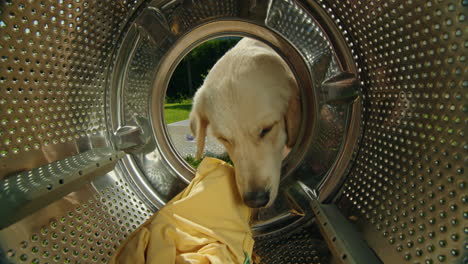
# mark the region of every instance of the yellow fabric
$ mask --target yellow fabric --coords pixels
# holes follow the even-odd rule
[[[249,225],[251,210],[241,200],[236,187],[233,168],[224,162],[213,158],[205,158],[200,165],[195,177],[188,187],[174,198],[164,207],[132,234],[117,251],[109,263],[114,264],[138,264],[142,263],[161,264],[169,263],[186,264],[211,264],[244,263],[247,254],[251,257],[254,243]]]

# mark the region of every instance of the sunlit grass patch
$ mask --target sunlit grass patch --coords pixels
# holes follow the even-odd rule
[[[180,103],[175,103],[165,104],[164,107],[164,111],[166,124],[168,124],[188,119],[191,109],[192,105],[192,101],[190,100],[185,100]]]
[[[219,159],[224,161],[231,165],[233,165],[233,162],[232,162],[227,154],[223,155],[218,155],[211,153],[206,153],[201,159],[197,160],[191,155],[189,155],[184,158],[187,163],[190,164],[193,168],[197,169],[204,157],[211,157]]]

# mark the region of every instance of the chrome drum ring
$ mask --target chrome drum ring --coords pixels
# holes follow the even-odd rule
[[[301,142],[285,162],[281,196],[272,209],[259,211],[255,222],[256,252],[264,263],[327,263],[331,252],[341,260],[351,261],[353,255],[343,249],[343,241],[358,247],[357,254],[369,245],[366,256],[376,256],[384,263],[465,263],[467,254],[466,136],[467,104],[467,0],[390,1],[362,0],[246,1],[84,0],[60,1],[0,0],[0,212],[0,263],[106,263],[123,240],[187,183],[193,172],[181,159],[164,126],[160,103],[166,82],[156,77],[171,50],[180,49],[166,64],[167,76],[182,55],[194,45],[223,31],[263,39],[288,59],[290,65],[301,80],[305,109],[309,114],[304,122]],[[343,239],[326,216],[324,208],[334,208],[336,219],[352,223],[360,231],[350,239]],[[237,23],[250,26],[235,30],[227,27],[198,37],[190,36],[197,28],[224,23]],[[316,77],[325,71],[313,65],[327,65],[322,83]],[[361,247],[355,241],[361,235],[367,244]],[[112,170],[124,152],[131,153]],[[332,64],[313,62],[327,59],[328,52]],[[312,224],[301,225],[313,216],[312,209],[315,213]],[[317,231],[327,224],[323,237]]]
[[[159,208],[177,193],[183,189],[193,176],[194,170],[187,164],[176,150],[165,125],[163,111],[164,99],[170,76],[183,57],[194,47],[207,40],[224,36],[240,36],[256,38],[268,44],[282,56],[294,72],[302,92],[303,118],[300,136],[297,144],[283,163],[282,180],[279,197],[271,208],[261,209],[257,212],[254,227],[258,234],[268,233],[290,226],[294,226],[311,219],[306,199],[317,198],[323,201],[332,200],[341,185],[360,136],[361,116],[362,105],[356,78],[357,74],[350,52],[344,44],[344,40],[330,21],[325,18],[323,13],[312,14],[296,2],[272,1],[267,5],[259,3],[251,6],[235,5],[229,2],[208,3],[204,2],[179,5],[178,2],[152,3],[141,8],[140,12],[130,24],[117,54],[109,91],[108,122],[113,134],[131,127],[141,131],[146,139],[144,148],[135,151],[120,162],[120,168],[134,185],[135,191],[142,194],[142,198],[148,202],[150,207]],[[125,143],[115,140],[110,143],[121,149]],[[189,21],[181,19],[187,15],[187,9],[194,14]],[[303,197],[291,203],[294,196]],[[304,208],[298,211],[297,204]],[[319,25],[319,21],[329,21]]]

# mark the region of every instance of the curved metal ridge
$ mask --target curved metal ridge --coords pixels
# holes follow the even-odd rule
[[[329,230],[321,238],[309,202],[336,203],[339,211],[355,226],[371,248],[384,263],[463,263],[466,255],[467,184],[466,173],[466,120],[467,0],[434,1],[328,0],[138,0],[62,1],[0,0],[0,180],[0,212],[0,263],[105,263],[125,237],[186,186],[194,171],[182,160],[191,150],[181,151],[164,122],[162,104],[165,94],[165,80],[185,53],[205,40],[228,34],[253,37],[266,42],[285,58],[303,82],[304,111],[307,115],[298,144],[284,162],[281,194],[272,208],[259,210],[253,222],[256,233],[256,251],[264,263],[327,263],[331,258],[323,239],[334,237]],[[113,151],[96,154],[97,159],[82,157],[84,162],[72,161],[77,154],[109,145],[128,152],[114,170],[82,186],[82,179],[110,169],[114,162],[95,162]],[[331,60],[319,70],[324,76],[317,77],[314,64],[328,55]]]
[[[122,151],[115,151],[110,148],[98,148],[58,161],[49,164],[29,171],[25,171],[18,174],[9,176],[0,182],[0,206],[2,213],[0,220],[0,230],[33,213],[73,191],[90,182],[93,178],[104,174],[114,169],[116,162],[125,155]]]
[[[119,165],[120,170],[134,187],[137,194],[153,208],[161,207],[186,185],[192,178],[194,171],[183,159],[193,148],[193,142],[187,139],[186,133],[190,133],[187,127],[166,126],[163,108],[167,86],[173,71],[185,55],[198,45],[208,40],[225,36],[238,36],[255,38],[265,42],[278,52],[290,66],[295,75],[302,92],[303,117],[300,135],[295,146],[283,163],[281,188],[285,192],[273,207],[260,210],[253,224],[260,230],[267,230],[267,223],[280,229],[289,225],[295,225],[299,222],[293,219],[304,217],[296,214],[287,199],[286,190],[298,180],[312,188],[322,188],[320,197],[326,199],[332,197],[340,186],[351,158],[348,154],[354,150],[360,123],[360,100],[354,100],[359,88],[353,78],[353,67],[349,65],[350,57],[343,61],[335,55],[334,48],[326,35],[317,21],[304,7],[293,1],[272,1],[243,3],[239,6],[226,2],[195,3],[183,3],[175,1],[167,3],[154,1],[140,11],[130,26],[116,55],[116,61],[108,94],[111,99],[108,108],[110,133],[116,133],[124,127],[138,129],[137,120],[145,120],[152,128],[151,145],[126,157]],[[174,139],[172,134],[183,135],[182,139]],[[302,32],[297,35],[296,28],[302,26]],[[349,51],[339,51],[343,58]],[[188,10],[194,11],[189,17]]]

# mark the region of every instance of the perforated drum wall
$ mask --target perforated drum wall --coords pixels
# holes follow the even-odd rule
[[[140,1],[87,1],[83,0],[65,1],[14,1],[8,0],[0,2],[0,58],[1,62],[0,69],[0,177],[19,170],[31,169],[104,144],[100,138],[105,134],[104,95],[108,70],[121,32],[127,21]]]
[[[3,263],[105,263],[130,232],[146,221],[153,213],[143,204],[129,188],[127,183],[114,173],[110,173],[87,185],[29,216],[19,221],[11,227],[4,229],[0,232],[0,244],[2,249],[0,256]]]
[[[257,27],[251,33],[269,23],[269,31],[258,30],[257,34],[271,34],[270,39],[283,38],[296,49],[309,69],[313,69],[316,58],[341,45],[351,53],[352,68],[356,69],[363,106],[361,134],[352,134],[359,143],[344,171],[347,178],[341,191],[333,201],[356,226],[383,263],[467,263],[468,207],[466,167],[468,144],[466,140],[468,85],[466,59],[468,44],[466,20],[468,5],[466,0],[389,1],[371,0],[341,0],[271,1],[214,1],[114,1],[58,0],[0,1],[0,179],[93,149],[114,144],[112,134],[111,90],[119,61],[129,62],[124,97],[116,98],[130,110],[121,115],[131,121],[135,114],[147,115],[155,70],[179,38],[193,29],[211,22],[248,20]],[[94,179],[73,192],[0,231],[0,261],[15,263],[105,263],[123,239],[149,217],[157,208],[144,191],[135,189],[134,180],[120,162],[118,169]],[[263,236],[257,239],[256,251],[267,263],[322,263],[331,259],[322,239],[310,225],[290,234],[286,228],[281,235]],[[168,199],[185,185],[164,161],[164,155],[156,151],[145,160],[152,184]],[[139,38],[135,54],[124,58],[118,57],[123,40],[132,26]],[[332,152],[323,147],[330,137],[337,140],[332,147],[339,149],[339,136],[347,123],[343,121],[336,135],[320,134],[318,152]],[[156,13],[148,14],[159,23],[144,25],[144,19],[134,22],[145,6]],[[332,65],[344,67],[344,61],[333,60]],[[167,31],[171,38],[155,34]],[[304,210],[308,202],[295,204]],[[303,216],[290,214],[292,221]],[[332,21],[335,35],[327,24]],[[311,217],[310,209],[302,214]],[[274,15],[265,19],[271,10]],[[308,179],[305,173],[299,180]],[[332,39],[338,35],[342,40]]]
[[[342,210],[350,210],[371,246],[386,263],[454,263],[467,256],[466,245],[468,212],[465,168],[466,164],[467,90],[468,86],[466,60],[468,44],[466,20],[468,1],[320,1],[329,14],[340,20],[339,24],[345,31],[360,69],[360,78],[365,91],[365,109],[366,125],[357,161],[344,188]]]

